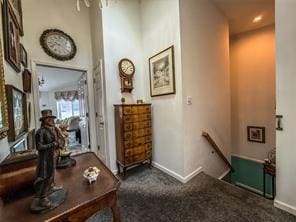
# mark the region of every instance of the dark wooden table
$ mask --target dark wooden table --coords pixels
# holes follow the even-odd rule
[[[274,199],[275,197],[275,181],[276,169],[275,165],[266,163],[263,163],[263,196],[266,197],[266,174],[270,175],[272,178],[272,198],[270,199]]]
[[[62,185],[69,192],[65,202],[53,210],[44,214],[32,214],[30,211],[30,206],[33,196],[28,196],[14,201],[5,205],[0,206],[0,221],[7,222],[15,222],[51,221],[49,222],[63,221],[80,222],[84,221],[98,211],[104,208],[111,208],[113,213],[114,222],[120,222],[120,217],[119,210],[117,206],[117,193],[120,183],[117,177],[114,176],[110,170],[106,167],[102,161],[97,158],[95,154],[89,152],[72,157],[77,161],[77,165],[71,168],[56,170],[56,185]],[[89,184],[87,180],[83,177],[83,171],[90,166],[97,166],[101,171],[96,182]]]

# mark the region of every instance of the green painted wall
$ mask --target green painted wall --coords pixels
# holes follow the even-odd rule
[[[232,156],[231,159],[231,163],[235,171],[231,176],[231,183],[235,184],[237,182],[248,186],[254,188],[263,192],[263,167],[262,163],[260,163],[242,158],[236,156]],[[268,194],[272,194],[272,181],[271,176],[267,175],[266,176],[266,191]]]

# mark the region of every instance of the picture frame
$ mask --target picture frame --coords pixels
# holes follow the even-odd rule
[[[23,21],[22,4],[21,0],[8,0],[11,6],[11,7],[13,10],[20,32],[20,35],[23,36],[24,36]]]
[[[8,141],[11,142],[15,141],[21,137],[28,131],[27,112],[27,107],[26,94],[24,93],[20,90],[11,85],[6,85],[7,104],[8,110],[8,118],[9,124],[8,137]]]
[[[18,74],[21,70],[21,57],[20,52],[21,54],[20,43],[20,34],[19,27],[17,22],[16,17],[10,3],[9,4],[8,0],[4,0],[3,3],[3,30],[4,42],[4,46],[5,52],[4,50],[5,59]]]
[[[247,126],[247,137],[248,141],[253,142],[261,143],[265,143],[265,127],[253,126]]]
[[[149,66],[150,88],[150,93],[151,97],[168,95],[170,94],[174,94],[176,93],[175,84],[175,78],[174,55],[174,46],[172,46],[164,50],[149,58]]]
[[[26,93],[31,93],[32,83],[32,76],[31,72],[27,69],[25,69],[22,74],[23,80],[23,91]]]
[[[28,67],[28,57],[27,52],[23,45],[24,44],[20,44],[21,50],[21,61],[22,65],[26,68]]]
[[[7,101],[5,85],[4,69],[3,58],[2,49],[1,38],[0,41],[0,140],[6,137],[9,127],[8,118]]]

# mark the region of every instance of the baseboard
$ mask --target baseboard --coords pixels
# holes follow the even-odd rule
[[[263,192],[262,191],[257,189],[241,183],[239,182],[235,182],[235,186],[236,185],[240,187],[244,188],[255,193],[260,194],[258,195],[263,195]],[[267,193],[266,192],[266,197],[271,198],[272,198],[272,195],[271,195]]]
[[[194,177],[201,172],[202,172],[202,167],[200,167],[195,170],[191,173],[184,177],[165,167],[160,164],[155,162],[154,160],[152,163],[152,164],[154,167],[164,172],[178,180],[183,183],[186,183]]]
[[[217,178],[220,180],[222,180],[231,170],[232,169],[228,169]]]
[[[255,162],[260,163],[264,163],[264,161],[263,160],[259,160],[257,159],[251,158],[244,156],[236,154],[231,154],[231,156],[237,157],[243,159]]]
[[[183,178],[184,182],[183,180],[183,183],[187,183],[189,181],[194,177],[200,173],[202,172],[202,167],[200,167],[198,168],[191,173],[184,177]]]
[[[296,216],[296,207],[290,205],[282,202],[278,200],[275,199],[274,202],[274,206],[280,209],[290,213]]]

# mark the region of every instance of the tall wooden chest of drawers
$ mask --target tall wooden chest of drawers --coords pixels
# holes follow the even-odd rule
[[[140,164],[148,160],[151,166],[152,158],[152,138],[151,115],[151,104],[123,104],[121,105],[115,105],[115,120],[116,142],[116,147],[117,161],[118,173],[120,173],[120,166],[123,170],[123,176],[125,176],[126,169],[131,166],[135,165]]]

